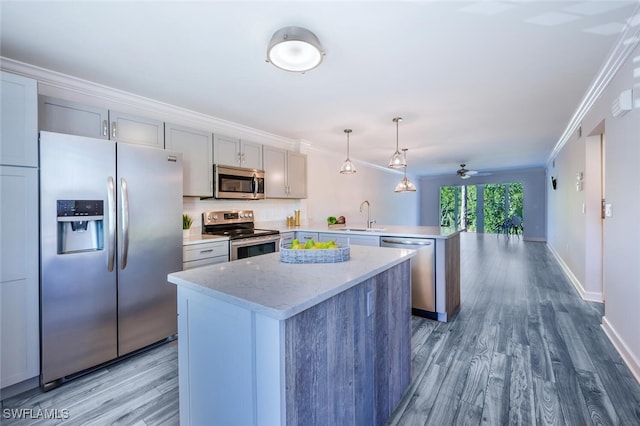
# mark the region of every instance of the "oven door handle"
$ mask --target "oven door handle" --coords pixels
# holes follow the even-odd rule
[[[235,240],[230,240],[230,245],[233,247],[243,247],[252,245],[268,243],[273,242],[279,242],[281,236],[277,235],[273,235],[275,236],[270,236],[250,238],[246,238]]]

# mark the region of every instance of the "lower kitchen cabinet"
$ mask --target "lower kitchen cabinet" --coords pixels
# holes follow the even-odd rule
[[[290,247],[291,243],[295,237],[295,233],[293,232],[281,232],[280,235],[280,242],[281,246],[286,248]]]
[[[186,270],[198,267],[212,264],[228,262],[229,260],[229,244],[228,240],[208,242],[206,240],[201,243],[188,244],[183,246],[183,270]]]
[[[380,240],[379,236],[371,235],[357,235],[352,233],[350,234],[328,233],[319,233],[318,237],[318,241],[324,242],[332,240],[341,246],[351,245],[378,246],[380,245]]]
[[[213,193],[213,133],[188,128],[168,123],[165,123],[165,146],[167,150],[177,151],[183,153],[183,196],[211,197]]]
[[[301,231],[296,231],[295,234],[295,238],[304,243],[307,240],[312,239],[317,242],[319,237],[319,233],[315,232]]]
[[[0,389],[20,383],[38,376],[40,372],[39,345],[39,251],[38,218],[38,168],[0,166],[0,192],[2,196],[0,224],[1,243],[0,260]]]

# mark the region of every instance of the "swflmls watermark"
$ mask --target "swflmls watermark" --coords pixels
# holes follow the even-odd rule
[[[6,408],[2,410],[2,418],[7,419],[18,419],[41,420],[45,419],[50,420],[65,420],[70,418],[69,409],[12,409]]]

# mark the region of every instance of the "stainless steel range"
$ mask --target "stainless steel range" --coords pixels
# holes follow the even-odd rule
[[[203,234],[210,235],[228,236],[230,243],[230,260],[236,260],[279,251],[279,247],[280,235],[278,230],[258,229],[254,228],[254,216],[252,210],[233,210],[231,211],[213,211],[203,212],[202,217],[202,221],[203,225],[202,230]]]

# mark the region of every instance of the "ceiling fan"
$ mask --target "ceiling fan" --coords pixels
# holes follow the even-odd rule
[[[464,163],[460,164],[461,168],[456,172],[458,176],[459,176],[463,179],[467,179],[473,176],[478,174],[478,171],[466,169],[466,165],[467,164]]]

